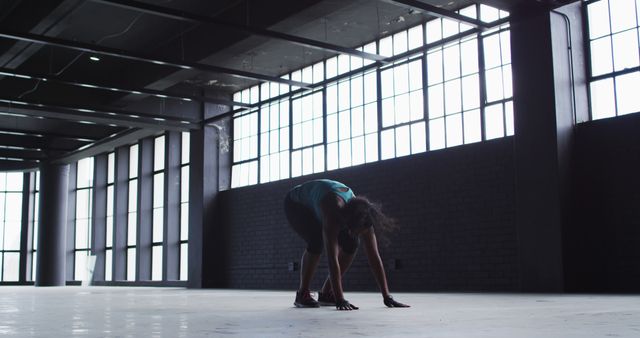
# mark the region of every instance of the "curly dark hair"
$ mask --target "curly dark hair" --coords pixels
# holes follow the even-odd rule
[[[377,234],[380,234],[384,244],[388,244],[388,238],[385,236],[397,228],[397,225],[394,219],[388,216],[383,213],[380,204],[372,202],[365,197],[361,196],[358,196],[353,198],[346,203],[343,209],[345,223],[348,228],[353,229],[363,227],[369,227],[373,226]]]

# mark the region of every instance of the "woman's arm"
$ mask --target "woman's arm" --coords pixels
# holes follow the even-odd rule
[[[396,301],[393,298],[390,294],[387,282],[385,270],[378,250],[377,241],[373,228],[370,228],[361,234],[361,238],[363,238],[366,253],[369,264],[383,297],[384,304],[389,307],[409,307],[409,305],[403,304]]]
[[[360,235],[364,242],[364,246],[368,261],[370,267],[373,273],[379,288],[384,298],[385,297],[389,296],[389,291],[385,272],[382,260],[379,254],[375,233],[371,227],[364,232]]]

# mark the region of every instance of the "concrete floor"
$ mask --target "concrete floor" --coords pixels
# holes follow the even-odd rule
[[[312,309],[297,309],[292,306],[294,292],[221,290],[191,290],[172,288],[90,287],[69,287],[47,288],[0,286],[0,336],[31,337],[217,337],[225,336],[246,337],[336,337],[344,336],[405,337],[640,337],[640,296],[574,295],[470,294],[426,293],[396,293],[396,298],[413,306],[408,309],[389,309],[384,307],[379,294],[348,292],[347,298],[362,309],[357,311],[340,312],[331,307]]]

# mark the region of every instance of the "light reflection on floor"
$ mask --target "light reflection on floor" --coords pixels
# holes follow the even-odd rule
[[[292,306],[294,293],[277,291],[205,290],[189,290],[177,288],[83,287],[36,288],[29,286],[0,286],[0,336],[33,337],[213,337],[233,335],[237,337],[327,337],[333,336],[472,337],[640,337],[640,296],[577,295],[396,293],[396,299],[412,304],[410,309],[389,309],[384,307],[379,294],[348,292],[347,297],[353,303],[361,307],[360,311],[340,312],[330,307],[315,309],[297,309]]]

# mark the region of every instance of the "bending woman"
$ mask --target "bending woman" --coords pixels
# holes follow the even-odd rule
[[[390,294],[384,269],[379,253],[374,229],[392,226],[391,220],[381,213],[378,207],[362,197],[356,197],[351,189],[340,182],[324,179],[320,179],[307,182],[290,189],[285,199],[285,212],[290,225],[299,236],[308,244],[301,260],[300,283],[294,304],[297,307],[319,307],[319,305],[335,305],[338,310],[355,310],[359,308],[345,300],[342,285],[342,275],[350,268],[361,238],[372,271],[383,297],[384,304],[389,307],[407,307],[409,306],[395,301]],[[310,296],[310,284],[318,264],[323,247],[326,249],[329,269],[329,275],[322,288],[317,301]]]

